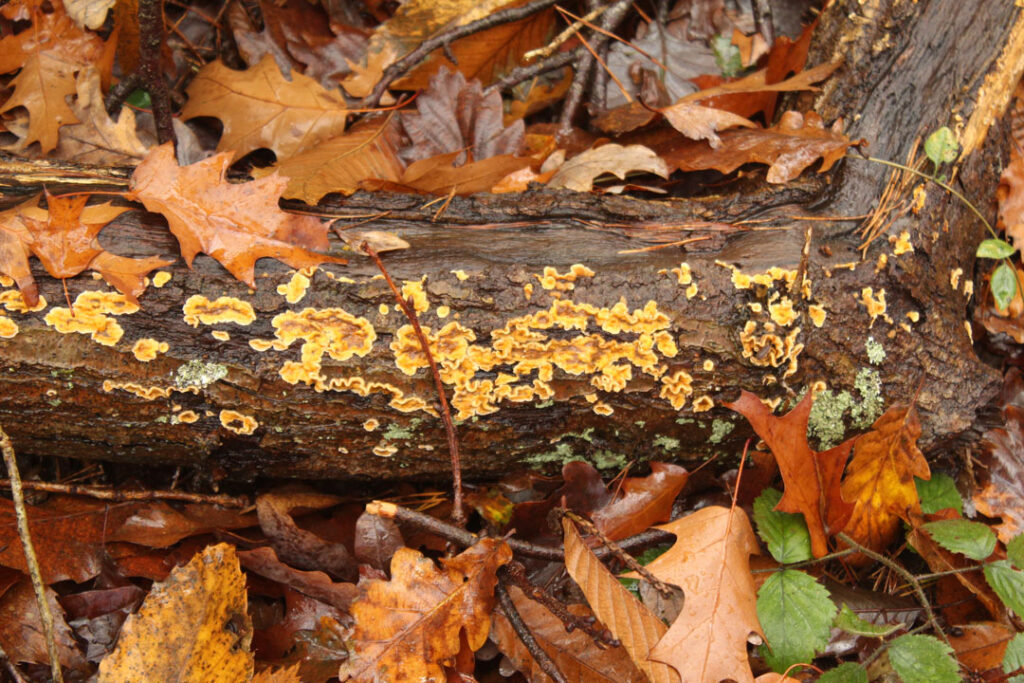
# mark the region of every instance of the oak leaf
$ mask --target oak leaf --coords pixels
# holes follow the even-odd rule
[[[755,124],[743,117],[728,111],[700,105],[693,102],[683,100],[669,106],[657,109],[676,130],[688,138],[695,140],[706,140],[711,147],[715,149],[721,146],[721,141],[716,131],[737,127],[756,128]]]
[[[914,478],[930,479],[930,470],[927,461],[915,443],[922,433],[915,407],[892,406],[875,422],[870,430],[857,439],[841,490],[844,499],[853,503],[853,512],[845,530],[848,535],[859,543],[876,551],[881,551],[891,544],[899,530],[901,521],[911,522],[922,515]]]
[[[667,628],[656,615],[636,599],[598,559],[583,540],[573,524],[568,518],[563,518],[565,561],[567,572],[579,586],[598,619],[621,643],[639,669],[645,673],[652,683],[676,683],[681,679],[672,667],[649,658],[651,651],[667,632]]]
[[[352,655],[338,673],[341,680],[369,681],[385,679],[392,681],[445,681],[442,663],[460,652],[460,633],[464,633],[469,647],[475,651],[484,645],[489,631],[497,569],[512,559],[512,552],[502,540],[485,538],[456,557],[442,560],[443,568],[439,571],[430,559],[409,548],[399,548],[391,560],[391,581],[372,579],[359,583],[360,597],[352,604],[351,612],[356,622],[352,632]]]
[[[45,634],[34,590],[30,580],[24,576],[12,586],[3,586],[0,595],[0,644],[10,662],[26,662],[46,664],[50,661]],[[53,620],[53,631],[61,666],[81,671],[88,668],[88,664],[72,631],[69,627],[64,609],[58,601],[58,594],[47,585],[44,592]]]
[[[313,79],[300,73],[292,72],[289,80],[285,79],[271,55],[264,55],[259,64],[245,71],[231,70],[218,60],[202,67],[188,88],[189,99],[182,111],[183,120],[206,115],[220,119],[224,125],[224,131],[217,147],[218,151],[233,151],[240,156],[259,148],[269,148],[281,159],[314,147],[319,143],[344,131],[348,110],[342,97],[335,91],[328,91]]]
[[[254,288],[255,260],[266,257],[277,259],[296,269],[318,265],[325,262],[346,263],[345,259],[314,252],[327,249],[327,227],[313,217],[288,214],[279,209],[277,202],[288,180],[276,173],[247,183],[231,184],[226,181],[226,173],[232,157],[231,153],[219,154],[186,167],[179,167],[175,161],[173,145],[166,143],[151,151],[133,172],[128,198],[142,202],[148,210],[163,214],[181,247],[182,255],[190,268],[196,255],[201,252],[216,258],[234,277]]]
[[[607,505],[596,510],[591,516],[596,526],[610,539],[618,540],[640,533],[655,523],[669,521],[674,501],[688,480],[689,474],[685,468],[670,463],[652,462],[651,467],[652,473],[646,477],[631,477],[624,480],[616,497]]]
[[[631,145],[624,147],[613,142],[586,151],[565,162],[554,174],[547,186],[554,188],[564,188],[582,192],[592,191],[595,178],[605,174],[611,174],[621,179],[625,179],[627,174],[637,172],[649,172],[664,178],[668,177],[669,171],[664,161],[650,148],[640,145]]]
[[[752,632],[763,637],[756,609],[756,591],[749,561],[750,554],[759,554],[756,538],[746,515],[741,509],[711,506],[657,528],[676,534],[677,539],[671,548],[648,565],[647,569],[657,578],[682,588],[685,597],[682,612],[649,655],[651,659],[670,664],[680,672],[684,682],[717,683],[726,678],[742,683],[753,681],[746,646]]]
[[[998,227],[1002,228],[1018,249],[1024,247],[1024,157],[1015,147],[1011,146],[1010,153],[1010,160],[1002,172],[996,192],[997,199],[999,204],[998,213]]]
[[[1012,368],[1006,375],[1001,395],[1003,426],[986,431],[983,437],[983,452],[982,461],[984,474],[979,488],[973,495],[972,499],[979,512],[989,517],[1003,519],[995,528],[999,537],[1005,544],[1024,531],[1024,493],[1020,484],[1024,479],[1024,380],[1018,370]]]
[[[492,187],[511,173],[527,167],[531,164],[531,159],[507,155],[494,156],[456,166],[452,165],[461,152],[455,151],[415,162],[405,169],[399,182],[400,185],[415,191],[437,194],[447,194],[453,192],[459,195],[467,195],[483,192],[489,192]]]
[[[806,436],[808,420],[813,401],[809,392],[798,405],[781,418],[776,416],[752,393],[743,391],[738,400],[724,405],[744,415],[775,456],[785,485],[784,494],[775,510],[803,514],[811,537],[812,552],[815,557],[821,557],[828,553],[827,537],[844,529],[853,511],[853,505],[843,500],[840,489],[840,481],[846,461],[854,440],[849,440],[827,451],[817,452],[810,448]]]
[[[253,676],[254,662],[250,646],[252,638],[252,621],[248,614],[245,581],[233,546],[222,543],[207,548],[184,566],[174,569],[166,581],[154,585],[138,612],[129,616],[122,629],[115,648],[100,664],[98,678],[101,683],[130,680],[151,681],[196,680],[223,682],[248,680]]]

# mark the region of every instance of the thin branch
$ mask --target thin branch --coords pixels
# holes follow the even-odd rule
[[[501,608],[516,634],[540,668],[546,674],[556,683],[569,683],[546,652],[542,649],[517,610],[511,597],[501,580],[495,586],[495,592],[500,604]],[[503,566],[499,571],[499,579],[504,568]]]
[[[441,418],[445,428],[451,459],[453,482],[453,503],[452,520],[460,527],[464,525],[466,520],[463,505],[461,462],[457,436],[451,416],[445,391],[436,362],[430,350],[428,341],[420,325],[415,311],[403,297],[387,271],[379,255],[368,243],[364,242],[362,248],[375,262],[392,291],[404,313],[412,325],[432,373],[441,409]]]
[[[502,91],[510,88],[524,81],[550,71],[562,68],[571,63],[578,60],[586,51],[584,47],[580,46],[573,50],[559,53],[543,60],[527,66],[518,67],[507,74],[499,80],[493,83],[484,90],[484,94],[494,91]]]
[[[385,69],[380,79],[370,94],[360,102],[360,108],[375,107],[392,82],[418,64],[435,50],[448,45],[458,39],[492,27],[526,18],[555,4],[558,0],[535,0],[524,5],[496,12],[475,21],[437,33],[421,43],[418,47]]]
[[[19,536],[22,544],[28,570],[35,594],[50,662],[52,680],[58,683],[63,683],[62,673],[57,645],[54,633],[53,618],[45,591],[45,587],[31,538],[20,477],[15,454],[9,437],[0,426],[0,450],[10,478],[12,495]]]
[[[138,501],[171,500],[202,504],[211,504],[234,508],[245,508],[251,506],[252,502],[248,497],[219,494],[199,494],[173,490],[142,490],[138,491],[114,489],[110,487],[55,483],[35,481],[26,481],[21,483],[22,489],[90,497],[95,499],[119,502]],[[12,488],[12,479],[0,479],[0,488]]]

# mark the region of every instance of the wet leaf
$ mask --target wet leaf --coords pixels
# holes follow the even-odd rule
[[[299,527],[290,513],[296,509],[315,510],[333,506],[341,501],[337,497],[294,487],[287,487],[258,496],[256,502],[256,509],[261,529],[266,535],[280,558],[285,562],[300,569],[325,571],[337,577],[352,580],[357,576],[357,564],[344,544],[330,542],[311,532]]]
[[[784,672],[792,665],[811,661],[829,642],[831,627],[837,610],[826,589],[806,573],[794,570],[784,570],[770,576],[758,591],[757,613],[766,641],[761,650],[766,662],[775,671]]]
[[[802,515],[779,511],[775,509],[782,497],[782,493],[774,489],[768,488],[754,501],[753,508],[758,534],[765,542],[773,558],[780,563],[793,563],[811,559],[811,542],[806,523]]]
[[[989,238],[982,241],[977,248],[976,255],[979,258],[985,258],[996,259],[1007,258],[1011,256],[1016,252],[1016,248],[1002,240],[993,239]]]
[[[989,517],[1002,518],[1002,522],[994,527],[1000,539],[1006,544],[1014,537],[1024,532],[1024,491],[1019,484],[1024,478],[1024,409],[1015,403],[1021,398],[1019,392],[1022,387],[1020,372],[1012,369],[1005,376],[1003,392],[1003,414],[1004,426],[986,431],[982,441],[985,451],[983,475],[980,488],[973,494],[973,501],[979,512]]]
[[[624,147],[613,142],[584,152],[565,162],[555,173],[548,183],[549,188],[563,188],[583,192],[592,191],[594,181],[600,176],[608,174],[624,180],[629,173],[649,172],[666,179],[669,172],[663,160],[652,150],[641,145],[631,145]]]
[[[668,521],[671,515],[673,502],[689,479],[689,473],[682,467],[670,463],[652,462],[651,466],[652,472],[648,477],[630,477],[623,482],[618,494],[609,504],[599,508],[591,516],[598,528],[610,539],[618,540],[640,533],[656,523]]]
[[[0,595],[0,645],[11,662],[26,662],[48,665],[50,661],[34,589],[26,576]],[[46,586],[45,593],[54,623],[54,633],[61,665],[66,668],[80,670],[88,665],[65,619],[65,613],[57,599],[57,593]]]
[[[925,523],[921,527],[926,530],[938,544],[949,551],[962,554],[974,560],[981,561],[989,557],[995,549],[997,539],[995,533],[985,524],[964,519],[951,519]]]
[[[932,162],[936,168],[944,163],[950,163],[955,160],[959,151],[959,145],[954,134],[946,125],[938,129],[928,136],[924,143],[924,150],[926,155]]]

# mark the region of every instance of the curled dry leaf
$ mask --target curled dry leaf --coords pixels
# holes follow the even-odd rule
[[[565,162],[553,175],[547,186],[554,188],[564,188],[584,192],[592,191],[595,178],[605,174],[611,174],[624,180],[627,174],[637,172],[649,172],[666,179],[669,173],[666,162],[651,149],[642,145],[631,145],[624,147],[613,142],[584,152]]]
[[[747,655],[747,643],[752,633],[763,637],[757,614],[754,580],[750,570],[750,555],[759,553],[757,541],[746,514],[739,508],[707,507],[658,528],[674,534],[678,538],[671,548],[648,565],[647,569],[657,578],[681,587],[684,593],[683,611],[650,654],[651,659],[670,664],[681,673],[686,681],[717,683],[725,678],[744,683],[754,681]]]
[[[190,267],[196,255],[201,252],[211,255],[239,280],[255,288],[255,260],[265,257],[275,258],[296,269],[318,265],[325,262],[346,263],[345,259],[316,253],[327,248],[327,227],[314,217],[288,214],[279,209],[277,202],[288,180],[276,174],[247,183],[233,184],[227,182],[226,175],[232,154],[219,154],[186,167],[177,166],[172,145],[167,143],[152,150],[133,173],[127,197],[143,203],[147,209],[164,215],[180,245],[183,258]]]
[[[665,108],[657,109],[676,130],[688,138],[695,140],[707,140],[709,145],[714,149],[720,147],[721,141],[716,131],[737,127],[756,128],[755,124],[743,117],[727,111],[697,104],[683,100]]]
[[[302,571],[289,566],[279,560],[275,551],[268,546],[245,551],[239,551],[238,555],[241,565],[248,570],[285,586],[289,587],[321,602],[328,604],[341,610],[348,610],[357,593],[355,585],[351,583],[335,582],[324,571]]]
[[[249,648],[252,637],[252,623],[247,611],[245,583],[233,546],[219,544],[207,548],[183,567],[175,568],[166,581],[154,585],[139,611],[128,618],[122,630],[115,650],[100,663],[98,679],[101,683],[132,680],[143,681],[200,680],[226,683],[251,679],[254,668],[253,656]]]
[[[1024,492],[1020,486],[1024,478],[1024,381],[1017,369],[1011,369],[1006,376],[1002,393],[1004,423],[1002,427],[989,430],[985,433],[983,443],[985,451],[982,461],[985,474],[980,489],[974,492],[972,499],[979,512],[989,517],[1003,519],[995,528],[1000,539],[1005,543],[1024,531]]]
[[[619,540],[640,533],[655,523],[669,521],[674,501],[688,480],[689,474],[685,468],[669,463],[653,462],[651,466],[652,472],[648,477],[630,477],[622,483],[619,495],[609,504],[596,510],[591,516],[597,527],[612,540]]]
[[[812,551],[815,557],[821,557],[828,553],[828,537],[844,529],[853,511],[853,505],[844,501],[840,491],[840,481],[846,461],[854,440],[849,440],[825,452],[817,452],[810,448],[806,437],[808,420],[813,401],[812,393],[808,393],[798,405],[781,418],[777,417],[752,393],[743,390],[739,400],[723,405],[744,415],[775,456],[785,485],[784,495],[776,507],[780,511],[803,514],[811,537]]]
[[[645,606],[637,600],[597,558],[583,540],[573,524],[568,518],[563,518],[563,524],[566,570],[579,586],[598,619],[622,644],[638,668],[645,673],[652,683],[679,683],[680,677],[672,667],[648,657],[667,632],[665,625]]]
[[[902,521],[910,522],[922,514],[914,478],[930,479],[930,470],[927,461],[915,443],[922,433],[915,407],[892,406],[874,423],[871,430],[857,439],[841,490],[844,499],[854,504],[852,515],[846,527],[846,533],[859,543],[873,550],[882,551],[893,541]]]
[[[290,513],[297,509],[314,510],[334,506],[341,501],[337,497],[306,490],[286,488],[258,496],[255,504],[260,526],[283,561],[300,569],[325,571],[337,577],[352,580],[357,577],[357,565],[347,548],[342,543],[331,543],[311,532],[301,528],[296,524]]]
[[[484,645],[489,631],[497,569],[512,559],[512,552],[502,540],[485,538],[456,557],[441,560],[443,567],[439,570],[430,559],[409,548],[399,548],[391,560],[391,581],[372,579],[359,583],[360,596],[352,605],[351,612],[356,621],[351,638],[352,647],[349,661],[342,665],[339,675],[340,680],[374,681],[383,676],[391,681],[445,681],[442,663],[456,656],[461,650],[460,633],[464,635],[470,649],[475,651]]]
[[[221,152],[229,150],[241,156],[257,148],[269,148],[281,159],[314,147],[319,143],[343,132],[349,112],[340,94],[323,88],[316,80],[296,72],[290,73],[290,80],[285,79],[273,58],[266,54],[256,66],[241,72],[230,69],[219,60],[202,67],[188,88],[189,99],[182,111],[182,118],[189,119],[201,116],[216,117],[224,123],[224,131],[216,149]]]

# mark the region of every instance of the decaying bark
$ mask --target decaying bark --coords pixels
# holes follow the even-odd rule
[[[746,388],[769,400],[787,400],[820,380],[846,405],[846,424],[867,422],[882,406],[918,395],[926,448],[966,429],[996,388],[997,373],[976,360],[966,326],[974,248],[983,230],[971,212],[933,185],[924,184],[924,205],[888,214],[885,233],[861,255],[855,220],[807,221],[792,218],[856,216],[871,212],[890,174],[877,165],[847,160],[836,174],[812,177],[782,188],[752,183],[735,196],[654,201],[547,191],[456,199],[441,212],[422,197],[362,194],[321,209],[350,217],[389,212],[366,227],[400,234],[412,248],[384,255],[396,280],[423,284],[422,325],[442,334],[437,352],[456,411],[465,471],[471,477],[501,472],[515,460],[558,461],[575,455],[609,466],[640,458],[696,459],[719,450],[730,452],[750,433],[740,418],[720,405]],[[430,379],[389,290],[369,260],[353,253],[347,266],[322,266],[300,300],[286,300],[293,273],[277,262],[260,261],[255,292],[233,279],[215,262],[201,255],[190,270],[178,259],[163,287],[147,289],[138,312],[111,317],[124,331],[113,347],[96,342],[86,333],[60,333],[44,319],[54,308],[66,306],[61,283],[33,270],[50,307],[37,313],[7,312],[19,332],[0,342],[0,419],[20,452],[164,463],[217,464],[236,476],[444,477],[450,464]],[[829,120],[843,116],[852,135],[869,138],[873,155],[903,162],[916,139],[941,125],[963,122],[975,140],[959,167],[962,189],[988,216],[1006,141],[976,117],[997,113],[1021,71],[1022,22],[1013,4],[939,0],[834,3],[820,20],[818,61],[841,55],[846,62],[814,105]],[[158,217],[135,210],[100,234],[105,248],[121,255],[177,255],[177,245]],[[186,321],[182,306],[192,296],[229,297],[252,304],[252,323]],[[37,169],[0,179],[8,204],[36,189]],[[141,338],[167,343],[167,351],[144,363],[131,351]],[[72,300],[84,291],[109,288],[82,275],[66,283]],[[623,252],[692,236],[704,240],[635,254]],[[802,273],[811,281],[806,296],[788,283]],[[110,171],[102,181],[116,186],[123,175]],[[73,182],[88,185],[89,173],[75,172]]]

